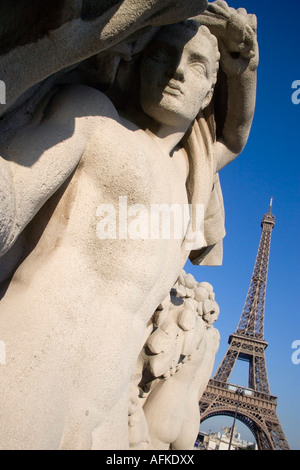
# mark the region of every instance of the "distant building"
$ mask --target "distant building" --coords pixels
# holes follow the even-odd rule
[[[212,433],[199,432],[195,445],[195,449],[204,450],[228,450],[229,446],[231,432],[232,428],[228,427],[222,427],[222,432]],[[237,431],[235,426],[232,440],[230,450],[257,450],[257,444],[252,442],[246,441],[241,439],[241,435]]]

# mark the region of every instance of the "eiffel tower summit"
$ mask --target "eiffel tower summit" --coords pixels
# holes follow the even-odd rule
[[[200,408],[201,423],[212,416],[221,415],[232,416],[245,424],[253,433],[259,450],[290,450],[289,446],[279,421],[276,410],[277,404],[277,397],[271,395],[266,366],[265,351],[268,345],[264,338],[264,317],[266,288],[272,231],[275,225],[275,218],[272,212],[272,197],[271,199],[269,209],[261,221],[262,232],[249,288],[242,313],[235,333],[231,334],[228,341],[229,347],[215,375],[209,382],[199,404]],[[237,360],[243,360],[249,362],[248,383],[248,388],[229,383],[229,379]]]

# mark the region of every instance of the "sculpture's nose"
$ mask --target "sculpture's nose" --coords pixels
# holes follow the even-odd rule
[[[183,82],[184,80],[184,73],[183,69],[182,69],[178,67],[175,71],[174,75],[174,79],[179,80],[177,81]]]
[[[184,70],[184,63],[182,59],[180,58],[178,59],[173,61],[173,62],[170,66],[167,71],[167,75],[169,79],[173,78],[181,82],[184,82],[185,77]]]

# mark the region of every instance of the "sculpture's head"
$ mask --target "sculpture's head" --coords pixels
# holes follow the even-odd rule
[[[144,113],[151,117],[159,123],[174,126],[188,126],[209,103],[212,97],[214,86],[216,82],[220,56],[216,39],[206,27],[192,20],[188,20],[177,24],[163,27],[147,47],[141,65],[140,74],[141,88],[140,95],[141,105]]]

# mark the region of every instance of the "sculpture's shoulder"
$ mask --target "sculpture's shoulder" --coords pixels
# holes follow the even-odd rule
[[[71,120],[76,119],[86,120],[90,121],[97,120],[102,117],[105,117],[117,120],[120,118],[114,105],[106,95],[97,89],[84,85],[67,85],[59,88],[57,92],[55,93],[45,115],[52,119],[66,123]]]

